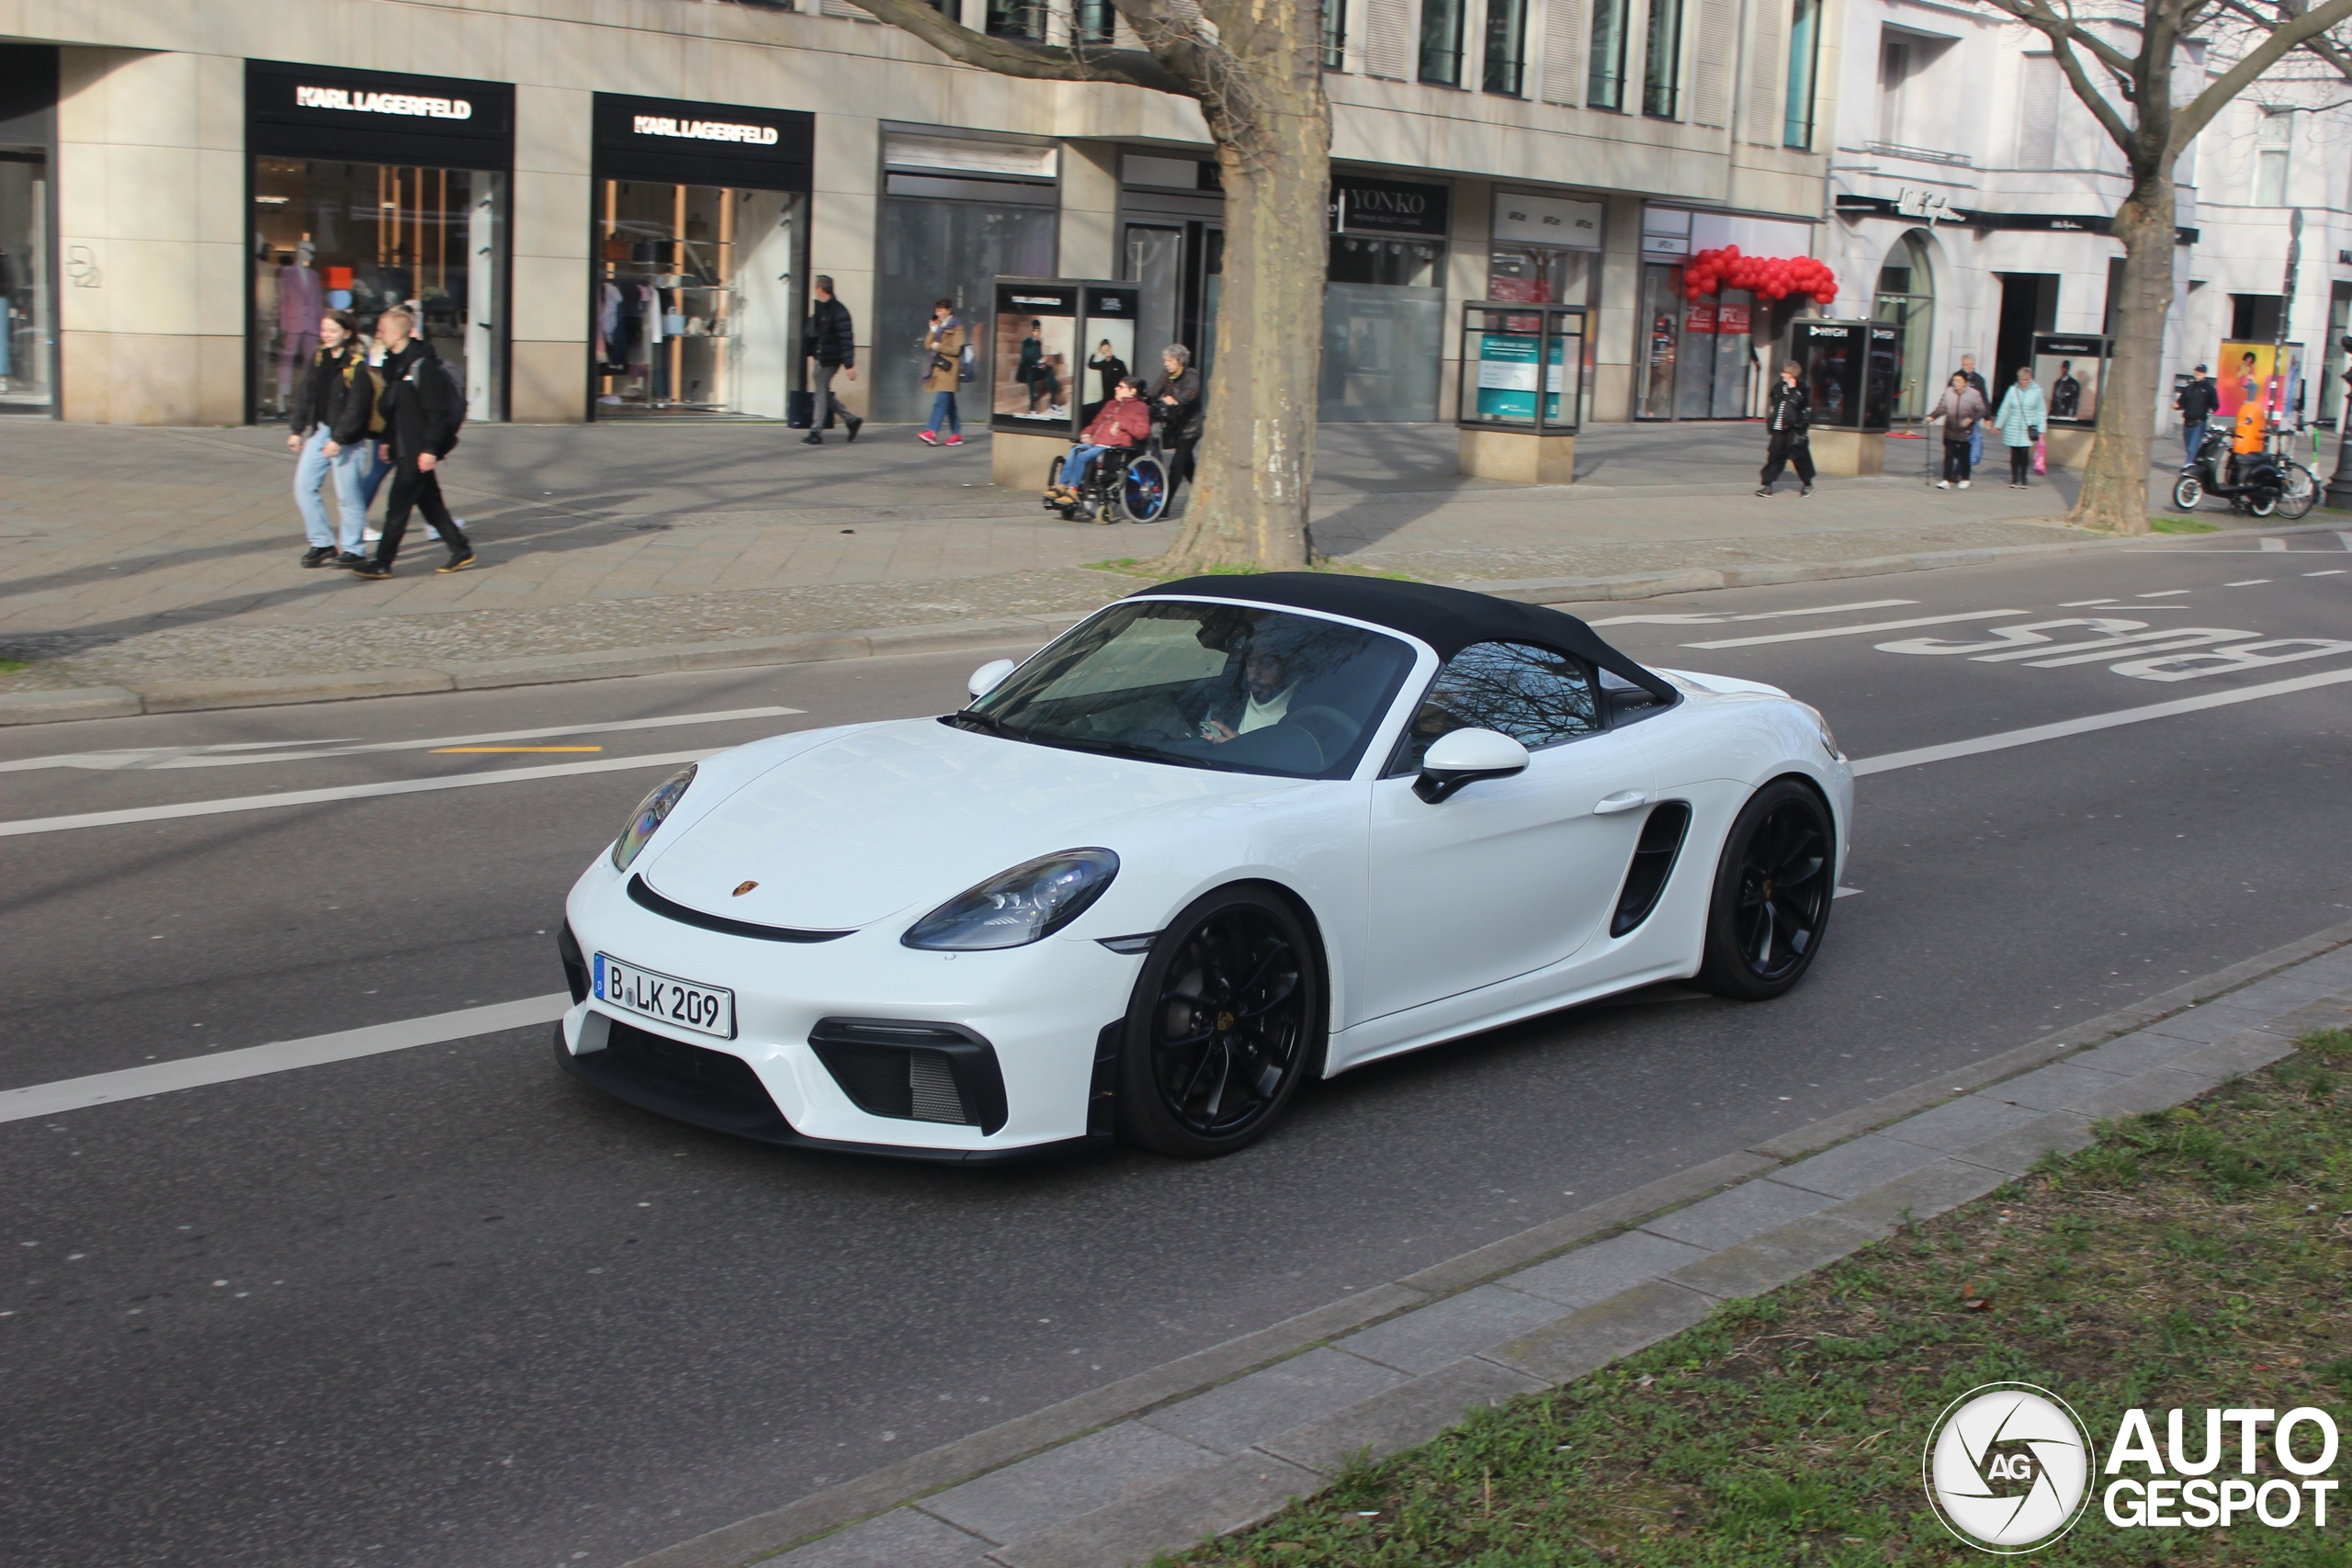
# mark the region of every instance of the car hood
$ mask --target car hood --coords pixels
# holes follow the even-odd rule
[[[1301,787],[1295,781],[1208,771],[1064,750],[962,730],[926,718],[858,727],[796,751],[751,778],[665,843],[659,835],[637,870],[662,896],[697,909],[763,924],[830,931],[862,927],[912,907],[918,915],[1002,870],[1059,849],[1098,845],[1118,852],[1144,819],[1193,811],[1232,797]]]

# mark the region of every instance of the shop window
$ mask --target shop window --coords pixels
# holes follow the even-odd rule
[[[1822,6],[1821,0],[1793,0],[1784,108],[1783,145],[1792,149],[1810,150],[1815,130],[1814,118]]]
[[[48,274],[48,168],[46,148],[0,147],[0,412],[47,413],[54,405],[51,334],[47,326],[53,307]]]
[[[1421,82],[1457,86],[1462,85],[1465,15],[1468,0],[1423,0],[1419,76]]]
[[[1108,44],[1113,40],[1116,12],[1109,0],[1077,0],[1072,8],[1074,34],[1080,43]]]
[[[1934,307],[1932,277],[1924,246],[1917,233],[1904,236],[1892,250],[1878,275],[1872,318],[1897,328],[1896,356],[1892,373],[1894,418],[1911,420],[1921,418],[1934,400],[1928,371]]]
[[[1644,115],[1667,119],[1678,118],[1681,44],[1682,0],[1649,0],[1643,106]]]
[[[1444,334],[1443,245],[1435,242],[1342,235],[1331,239],[1325,305],[1320,412],[1326,421],[1420,422],[1436,418]]]
[[[1552,247],[1496,245],[1491,250],[1487,299],[1521,303],[1558,303],[1589,305],[1590,280],[1594,273],[1595,253]]]
[[[989,364],[992,279],[996,276],[1052,276],[1057,223],[1054,185],[1020,186],[1009,181],[929,179],[921,184],[895,175],[882,206],[873,321],[860,325],[873,344],[869,392],[871,415],[884,422],[914,423],[927,417],[933,395],[921,389],[930,356],[921,344],[936,299],[950,298],[971,333],[978,364]],[[985,384],[967,385],[966,416],[985,418]]]
[[[1622,111],[1624,107],[1625,72],[1631,0],[1595,0],[1586,97],[1586,107]]]
[[[257,420],[283,418],[300,372],[319,346],[319,321],[325,309],[350,310],[365,334],[383,310],[402,303],[417,312],[418,330],[440,357],[462,370],[469,419],[495,419],[503,413],[502,310],[507,178],[483,171],[257,156],[252,167],[254,329],[251,341],[254,405]]]
[[[596,235],[598,262],[592,338],[599,415],[741,413],[782,418],[792,375],[792,344],[797,325],[795,259],[799,198],[787,193],[607,178],[601,182]]]
[[[1321,0],[1321,63],[1325,70],[1339,71],[1345,69],[1347,0]]]
[[[1487,92],[1518,96],[1522,95],[1526,62],[1526,0],[1488,0],[1482,83]]]

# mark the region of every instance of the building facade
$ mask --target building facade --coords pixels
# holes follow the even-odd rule
[[[829,274],[856,321],[862,376],[843,394],[876,419],[920,418],[918,337],[933,299],[949,295],[978,314],[992,275],[1131,279],[1141,285],[1140,338],[1211,348],[1222,271],[1222,206],[1204,127],[1192,103],[1127,87],[1016,81],[962,67],[841,0],[775,6],[718,0],[481,0],[462,9],[393,0],[87,6],[0,0],[0,287],[9,301],[0,407],[94,423],[227,424],[279,419],[324,310],[413,305],[441,355],[461,366],[474,420],[780,417],[798,378],[809,278]],[[1323,393],[1326,418],[1376,421],[1450,418],[1457,393],[1461,306],[1490,299],[1566,302],[1587,308],[1585,418],[1736,417],[1758,397],[1778,312],[1725,298],[1703,314],[1683,308],[1680,257],[1733,242],[1753,254],[1816,255],[1827,209],[1815,128],[1834,123],[1838,1],[1668,0],[1332,0],[1324,41],[1336,133]],[[1066,39],[1074,27],[1117,33],[1107,5],[1046,13],[996,0],[960,0],[969,26]]]
[[[1902,411],[1921,413],[1966,354],[1999,389],[2020,365],[2035,364],[2047,391],[2069,378],[2068,403],[2086,422],[2094,416],[2099,383],[2072,349],[2096,350],[2113,327],[2111,301],[2123,248],[2105,231],[2129,185],[2119,152],[2067,85],[2043,36],[1984,6],[1911,0],[1851,0],[1828,174],[1833,218],[1824,243],[1845,293],[1903,329]],[[2176,296],[2164,351],[2166,383],[2203,362],[2224,382],[2228,408],[2251,377],[2316,421],[2340,420],[2344,337],[2352,319],[2352,109],[2334,106],[2338,96],[2262,84],[2226,107],[2179,163]],[[2232,62],[2192,42],[2179,63],[2184,92],[2216,77]],[[2284,292],[2290,223],[2300,209],[2303,225],[2295,290]],[[2283,372],[2270,364],[2283,313],[2290,353]],[[2159,398],[2158,429],[2177,429],[2166,398]]]

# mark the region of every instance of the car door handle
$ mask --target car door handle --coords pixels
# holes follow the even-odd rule
[[[1649,796],[1645,792],[1635,790],[1624,790],[1604,796],[1592,807],[1592,814],[1599,815],[1615,814],[1638,807],[1649,803]]]

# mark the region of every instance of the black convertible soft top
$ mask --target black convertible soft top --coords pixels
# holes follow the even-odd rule
[[[1669,703],[1679,694],[1670,682],[1609,646],[1582,620],[1554,609],[1446,586],[1332,573],[1281,572],[1196,577],[1149,587],[1130,597],[1189,597],[1218,599],[1338,615],[1393,629],[1428,643],[1442,661],[1475,642],[1526,641],[1574,655],[1636,684]]]

